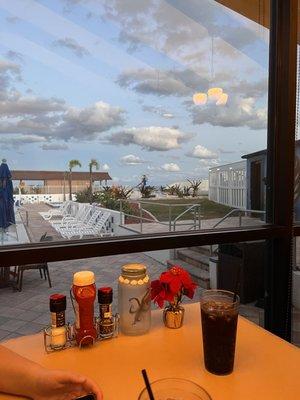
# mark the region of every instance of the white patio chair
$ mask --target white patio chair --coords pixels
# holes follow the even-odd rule
[[[54,222],[51,223],[52,227],[58,231],[62,228],[67,226],[69,224],[74,223],[72,224],[82,223],[88,218],[91,212],[91,206],[83,205],[82,204],[75,210],[73,210],[73,215],[68,216],[64,217],[61,221]]]
[[[69,239],[73,237],[77,236],[81,239],[84,236],[103,236],[104,234],[109,235],[111,235],[111,233],[105,232],[105,225],[108,220],[110,217],[110,213],[108,212],[101,212],[101,214],[96,223],[92,225],[87,225],[84,227],[79,227],[79,226],[74,229],[70,229],[68,233],[69,237],[68,236]]]
[[[79,231],[88,227],[91,227],[95,225],[97,220],[101,214],[102,212],[100,208],[95,208],[93,209],[90,205],[89,208],[89,213],[83,218],[76,221],[67,221],[66,225],[58,228],[57,230],[64,238],[68,238],[69,239],[74,236],[78,236],[73,233]]]
[[[54,217],[58,218],[59,217],[64,217],[68,213],[70,206],[72,202],[71,201],[67,201],[63,203],[62,204],[58,209],[50,209],[49,211],[43,212],[39,212],[39,213],[43,218],[45,220],[50,220]]]

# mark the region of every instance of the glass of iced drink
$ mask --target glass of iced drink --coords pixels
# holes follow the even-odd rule
[[[212,400],[208,393],[202,388],[198,385],[191,381],[183,379],[175,378],[170,378],[166,379],[163,379],[152,382],[151,386],[155,400]],[[149,396],[145,387],[141,393],[137,400],[149,400]]]
[[[205,367],[210,372],[219,375],[224,375],[229,374],[233,371],[235,352],[237,326],[239,307],[239,296],[235,295],[231,292],[223,290],[205,290],[200,300],[201,308],[201,314],[204,356]]]

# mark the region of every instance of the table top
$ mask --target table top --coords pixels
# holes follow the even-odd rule
[[[146,368],[151,380],[170,377],[176,377],[190,379],[206,389],[214,400],[297,400],[300,395],[300,379],[299,375],[300,359],[300,350],[294,346],[273,335],[243,318],[239,317],[236,357],[234,372],[227,376],[216,376],[206,371],[203,364],[203,355],[201,333],[200,309],[199,304],[185,305],[186,310],[184,326],[176,331],[164,327],[162,320],[162,311],[153,311],[152,328],[149,334],[135,337],[130,337],[121,335],[117,338],[97,343],[93,348],[83,349],[74,348],[50,354],[44,352],[42,334],[24,337],[8,341],[3,344],[14,351],[47,367],[73,370],[88,375],[99,383],[104,393],[104,400],[137,400],[140,392],[144,386],[141,375],[141,369]],[[0,395],[0,400],[12,398],[6,395]]]

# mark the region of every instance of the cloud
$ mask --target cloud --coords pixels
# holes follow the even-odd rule
[[[11,50],[10,50],[6,52],[5,56],[12,61],[19,62],[19,63],[23,63],[24,61],[24,57],[21,53]]]
[[[0,60],[0,133],[5,134],[12,134],[35,135],[43,138],[64,140],[66,141],[72,138],[79,140],[90,140],[94,139],[101,133],[107,131],[111,128],[121,126],[125,123],[124,112],[120,107],[116,107],[104,102],[99,101],[89,106],[80,108],[67,105],[64,100],[57,98],[47,98],[29,95],[23,95],[15,89],[15,83],[22,79],[20,66],[13,62],[5,60]]]
[[[192,95],[195,90],[200,87],[208,87],[208,81],[202,78],[197,74],[190,70],[171,70],[159,71],[152,69],[141,69],[133,69],[122,72],[117,79],[117,83],[123,88],[129,88],[139,93],[146,94],[150,94],[160,96],[179,96],[179,97]]]
[[[194,123],[199,125],[208,123],[214,126],[231,127],[243,127],[245,126],[253,130],[267,129],[267,107],[259,107],[256,102],[255,98],[252,97],[248,98],[234,97],[230,98],[226,106],[217,106],[214,104],[209,104],[204,107],[196,107],[192,106],[191,111],[191,115]]]
[[[6,21],[9,23],[14,24],[20,21],[20,18],[19,18],[15,16],[8,16],[7,18],[6,16]]]
[[[21,70],[19,65],[10,61],[4,60],[0,60],[0,100],[7,99],[9,95],[11,97],[15,96],[16,92],[16,91],[13,87],[14,83],[21,80]]]
[[[124,124],[123,110],[118,107],[114,107],[104,102],[100,101],[91,106],[83,108],[69,107],[62,117],[62,122],[56,131],[56,135],[64,139],[75,138],[84,140],[95,137],[97,133],[100,133],[108,130],[114,127],[119,126]]]
[[[143,111],[155,114],[160,116],[166,119],[173,119],[174,117],[173,113],[169,112],[164,108],[162,106],[144,105],[142,107]]]
[[[217,154],[214,152],[201,145],[196,145],[193,149],[193,150],[187,153],[187,156],[202,159],[215,159],[217,158]]]
[[[129,52],[138,51],[144,46],[150,47],[183,65],[190,65],[196,72],[208,63],[207,56],[211,47],[211,37],[219,38],[215,42],[216,53],[221,61],[225,57],[234,61],[237,57],[246,58],[248,48],[261,39],[256,29],[252,30],[254,23],[246,23],[223,11],[222,7],[216,2],[211,2],[210,0],[202,1],[200,7],[198,2],[193,0],[189,1],[167,0],[163,1],[147,0],[126,1],[122,0],[103,0],[104,6],[104,18],[114,21],[119,27],[119,42],[127,44]],[[137,10],[132,9],[136,4]]]
[[[180,166],[179,168],[178,164],[174,163],[166,163],[161,167],[164,171],[171,172],[179,172],[180,170]]]
[[[110,167],[109,165],[105,163],[106,164],[103,164],[102,169],[103,171],[107,171],[111,168]]]
[[[53,98],[29,97],[24,97],[18,94],[0,102],[0,116],[2,115],[7,117],[12,116],[16,117],[17,116],[32,115],[36,116],[42,114],[65,110],[66,108],[64,101],[60,99]]]
[[[82,58],[82,57],[90,55],[90,52],[83,46],[79,44],[76,40],[72,38],[68,37],[56,40],[52,43],[55,47],[60,47],[68,49],[76,55],[77,57]]]
[[[139,156],[132,155],[134,154],[128,154],[130,155],[122,156],[120,160],[122,164],[127,165],[136,165],[144,163],[146,161],[142,160]]]
[[[30,144],[37,143],[41,143],[46,141],[46,139],[42,137],[34,135],[13,135],[8,137],[4,137],[0,136],[0,140],[1,148],[6,149],[12,149],[17,148]]]
[[[138,145],[145,149],[150,151],[154,150],[163,151],[180,148],[180,144],[190,139],[191,135],[183,132],[178,129],[165,127],[155,126],[151,126],[149,127],[142,127],[138,128],[134,127],[133,128],[125,129],[119,132],[113,134],[108,138],[111,143],[116,144],[121,144],[125,145],[134,144]]]
[[[51,151],[57,151],[64,150],[68,150],[69,148],[66,143],[59,144],[61,143],[46,143],[41,146],[42,150]]]

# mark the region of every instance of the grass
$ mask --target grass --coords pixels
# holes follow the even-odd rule
[[[150,212],[160,221],[169,221],[169,207],[167,207],[167,204],[180,204],[172,207],[172,220],[181,213],[188,208],[187,204],[200,204],[201,210],[202,219],[221,218],[227,214],[232,208],[227,206],[221,205],[209,200],[206,196],[202,198],[174,199],[163,199],[155,200],[151,199],[147,200],[147,204],[143,203],[142,206],[144,209]],[[182,219],[193,219],[193,213],[187,213]],[[166,206],[160,205],[161,204],[166,204]]]

